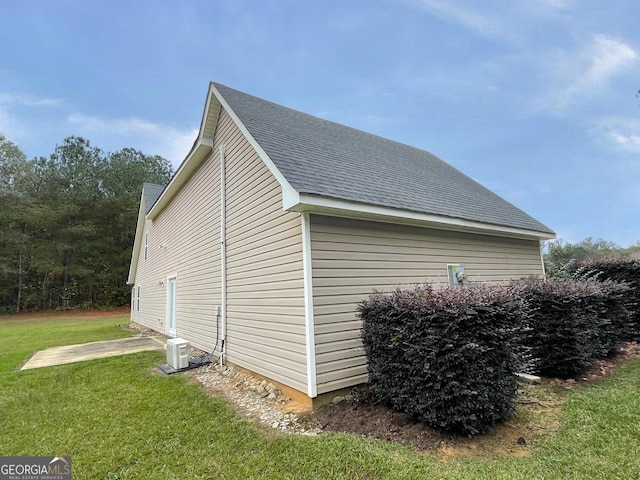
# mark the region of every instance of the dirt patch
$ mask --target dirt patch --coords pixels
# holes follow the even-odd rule
[[[405,443],[421,450],[431,450],[440,448],[455,437],[434,430],[418,422],[408,414],[396,411],[383,405],[373,405],[361,403],[356,400],[346,400],[340,403],[323,406],[316,411],[316,418],[322,430],[356,434],[364,437]]]
[[[380,404],[376,405],[364,404],[355,400],[350,400],[323,407],[316,412],[316,418],[322,430],[350,433],[369,438],[402,443],[422,451],[436,452],[444,457],[457,458],[495,458],[505,455],[528,457],[531,453],[531,449],[545,436],[557,429],[561,402],[556,395],[546,392],[545,387],[535,386],[523,386],[516,409],[516,415],[490,432],[473,438],[440,432],[417,421],[409,415]]]
[[[355,390],[355,399],[349,399],[322,407],[316,413],[317,422],[323,431],[345,432],[369,438],[402,443],[422,451],[436,452],[444,457],[467,458],[493,458],[505,456],[527,457],[540,442],[559,429],[559,418],[565,396],[564,390],[574,388],[582,383],[609,376],[616,365],[630,357],[640,355],[640,346],[635,342],[627,345],[611,358],[596,361],[589,370],[577,379],[543,379],[542,385],[521,385],[519,389],[515,415],[485,434],[470,438],[440,432],[418,422],[410,416],[380,404],[371,404],[364,390]]]

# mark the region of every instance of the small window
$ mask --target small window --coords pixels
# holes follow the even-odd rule
[[[136,311],[140,312],[140,286],[137,286],[137,300]]]
[[[136,301],[136,287],[133,287],[131,293],[131,311],[133,312],[135,311]]]
[[[460,265],[447,265],[448,276],[449,284],[452,286],[457,286],[462,285],[466,283],[466,275],[464,266]]]
[[[148,233],[145,233],[144,242],[144,260],[146,261],[148,257]]]

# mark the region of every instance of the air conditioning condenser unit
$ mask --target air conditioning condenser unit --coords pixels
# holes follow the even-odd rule
[[[178,338],[167,340],[167,346],[166,350],[167,356],[167,364],[176,370],[188,368],[189,364],[189,354],[190,342],[186,340]]]

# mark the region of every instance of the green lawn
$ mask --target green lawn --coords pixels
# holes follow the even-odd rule
[[[468,459],[443,459],[434,454],[423,454],[405,447],[341,434],[329,434],[316,437],[277,434],[237,416],[226,402],[209,396],[184,376],[163,376],[154,368],[164,359],[160,352],[149,352],[16,373],[15,368],[36,350],[52,346],[123,337],[129,334],[116,325],[128,321],[123,317],[100,319],[48,319],[32,320],[0,319],[1,352],[0,357],[0,455],[72,455],[75,479],[130,479],[330,478],[523,479],[640,479],[640,358],[616,368],[614,377],[568,392],[562,414],[560,430],[536,448],[530,458],[503,457],[490,460]]]

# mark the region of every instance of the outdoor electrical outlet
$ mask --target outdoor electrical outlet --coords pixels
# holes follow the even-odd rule
[[[215,308],[215,312],[216,316],[219,316],[221,313],[221,308],[220,306],[216,306]]]

